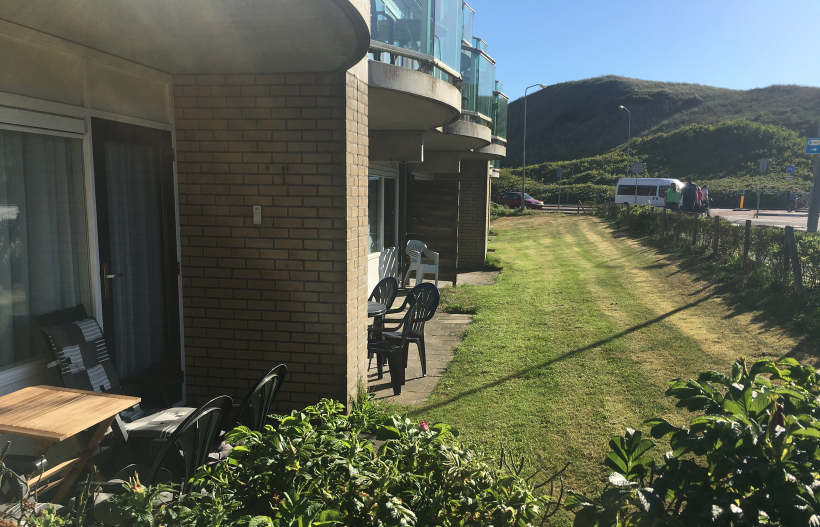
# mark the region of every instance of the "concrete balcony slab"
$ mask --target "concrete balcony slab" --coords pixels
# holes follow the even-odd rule
[[[467,121],[459,120],[446,126],[425,132],[425,149],[429,151],[467,151],[472,149],[481,148],[491,144],[491,130],[489,127]]]
[[[495,143],[493,143],[482,148],[471,150],[473,151],[462,154],[462,160],[474,160],[487,161],[501,159],[506,157],[506,147]]]
[[[243,0],[85,0],[0,0],[0,19],[141,64],[171,74],[319,72],[347,69],[359,62],[367,53],[370,37],[367,21],[369,6],[361,0]]]
[[[461,93],[455,86],[426,73],[372,60],[368,62],[369,85],[369,130],[426,130],[447,125],[458,120],[460,115]]]

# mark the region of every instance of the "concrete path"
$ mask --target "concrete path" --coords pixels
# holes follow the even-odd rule
[[[422,377],[420,359],[416,346],[411,344],[408,357],[408,366],[405,373],[405,383],[399,396],[393,396],[390,374],[386,365],[383,379],[377,379],[377,367],[375,358],[370,362],[367,381],[369,390],[375,399],[385,399],[396,404],[407,405],[418,405],[424,402],[435,388],[454,354],[454,349],[463,339],[463,334],[472,319],[472,315],[444,313],[440,311],[425,326],[425,338],[427,361],[427,377]],[[479,271],[470,273],[458,274],[457,283],[478,286],[492,285],[498,272]],[[396,306],[400,305],[408,290],[403,290],[395,302]],[[400,318],[397,314],[390,318]]]

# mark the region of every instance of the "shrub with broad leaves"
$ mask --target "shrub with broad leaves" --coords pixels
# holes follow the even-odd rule
[[[780,361],[760,360],[749,367],[743,359],[733,363],[731,375],[709,371],[701,373],[697,380],[674,380],[665,394],[678,400],[677,406],[699,414],[686,426],[676,426],[659,417],[646,421],[653,439],[668,438],[671,448],[658,463],[649,453],[657,444],[638,431],[630,430],[610,442],[611,452],[604,463],[612,470],[608,487],[601,495],[592,498],[572,493],[567,497],[566,508],[575,513],[575,526],[754,526],[758,525],[815,526],[820,525],[820,436],[820,393],[817,370],[790,359]]]
[[[327,400],[288,415],[273,416],[277,425],[258,433],[242,426],[230,432],[225,439],[236,446],[224,462],[200,469],[189,488],[198,489],[158,508],[142,507],[145,495],[155,494],[154,490],[134,487],[117,499],[125,520],[123,526],[206,526],[235,525],[253,527],[318,526],[333,525],[356,526],[393,526],[438,525],[445,526],[540,525],[547,511],[558,507],[549,496],[538,493],[534,486],[519,475],[494,467],[488,457],[459,445],[456,431],[444,424],[415,423],[405,418],[368,409],[345,414],[343,404]]]

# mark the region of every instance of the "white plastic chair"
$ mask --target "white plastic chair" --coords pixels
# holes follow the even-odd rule
[[[410,273],[416,271],[416,286],[423,282],[423,278],[425,274],[435,274],[435,286],[438,287],[439,261],[439,253],[433,251],[427,248],[426,244],[417,240],[408,240],[406,247],[406,253],[410,259],[410,264],[403,281],[404,286],[407,287]],[[422,255],[432,259],[435,262],[431,264],[422,263]]]

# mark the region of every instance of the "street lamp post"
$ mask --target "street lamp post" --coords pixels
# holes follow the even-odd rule
[[[531,86],[528,86],[525,90],[525,94],[524,101],[525,99],[524,120],[523,147],[522,170],[522,180],[521,203],[521,209],[525,210],[525,200],[524,196],[525,192],[525,182],[526,160],[526,138],[527,116],[527,92],[530,88],[540,86],[542,89],[547,87],[543,84],[535,84]]]
[[[625,107],[622,105],[618,107],[628,112],[629,116],[628,127],[628,132],[627,155],[628,153],[627,162],[627,177],[629,172],[630,166],[630,153],[631,131],[631,112]],[[638,178],[636,173],[635,176],[635,205],[637,205],[637,200],[638,192],[637,194],[638,184]]]

